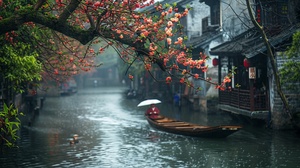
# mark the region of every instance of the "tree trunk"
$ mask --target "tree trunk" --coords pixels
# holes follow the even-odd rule
[[[250,4],[250,0],[246,0],[247,6],[248,11],[252,22],[256,28],[257,28],[261,35],[264,42],[265,46],[267,49],[267,55],[270,60],[271,65],[273,72],[274,77],[277,90],[277,92],[279,95],[283,103],[284,107],[284,112],[286,112],[291,120],[292,120],[292,118],[289,104],[287,99],[285,95],[282,90],[282,87],[280,82],[280,78],[277,67],[275,57],[274,59],[274,54],[267,36],[263,28],[256,20],[254,16],[254,14]]]

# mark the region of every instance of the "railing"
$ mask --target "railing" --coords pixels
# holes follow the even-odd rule
[[[237,89],[233,89],[230,91],[220,91],[219,94],[219,100],[220,104],[230,105],[231,106],[251,111],[263,111],[268,110],[268,98],[267,94],[263,93],[257,93],[256,95],[254,92],[252,97],[250,91],[250,90]]]

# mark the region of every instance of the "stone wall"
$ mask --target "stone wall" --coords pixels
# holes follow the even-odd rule
[[[268,64],[268,72],[269,82],[270,108],[272,115],[272,121],[273,127],[278,128],[285,128],[290,127],[290,118],[288,113],[286,113],[285,109],[284,109],[282,101],[278,93],[277,92],[277,88],[270,63],[269,61]],[[297,92],[287,89],[284,84],[282,84],[282,88],[285,95],[288,100],[289,104],[292,109],[291,113],[300,112],[300,96],[299,92]],[[276,53],[276,58],[277,64],[279,71],[283,66],[283,65],[287,60],[285,56],[284,58],[280,52]]]

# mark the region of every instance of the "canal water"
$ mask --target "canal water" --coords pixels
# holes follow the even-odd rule
[[[32,126],[23,126],[20,133],[20,138],[17,144],[18,148],[7,150],[0,154],[0,167],[11,168],[17,167],[24,168],[70,167],[87,168],[183,168],[269,168],[283,167],[292,168],[300,167],[300,136],[293,132],[273,132],[267,129],[244,126],[242,130],[224,139],[208,139],[179,136],[155,130],[148,125],[143,115],[146,107],[136,107],[139,101],[134,99],[126,99],[123,95],[123,88],[97,88],[81,90],[73,96],[61,97],[47,97],[42,110]],[[220,124],[235,124],[239,123],[228,115],[220,112],[208,113],[195,112],[187,110],[179,110],[165,103],[158,105],[161,109],[163,114],[188,121],[213,125]],[[69,143],[74,134],[78,134],[79,142],[75,144]]]

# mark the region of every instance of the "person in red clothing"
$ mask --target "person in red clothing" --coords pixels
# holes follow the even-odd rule
[[[160,110],[153,104],[151,104],[149,108],[147,110],[145,114],[147,116],[148,116],[152,119],[157,119],[160,113]]]

